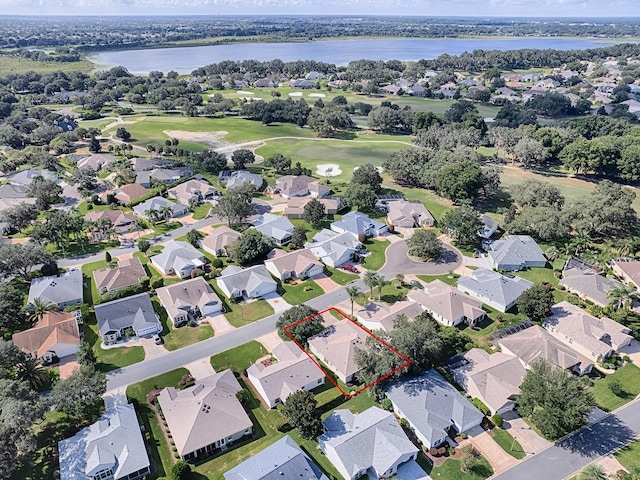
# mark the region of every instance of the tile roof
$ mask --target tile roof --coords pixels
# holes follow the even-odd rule
[[[80,334],[76,318],[71,313],[63,312],[47,312],[35,326],[28,330],[13,334],[12,339],[14,344],[22,351],[29,354],[36,352],[39,359],[58,343],[78,345],[80,341]]]

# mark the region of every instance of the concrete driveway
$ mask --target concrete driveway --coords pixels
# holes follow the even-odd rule
[[[281,313],[291,308],[292,305],[285,301],[281,296],[276,293],[271,293],[262,297],[273,307],[275,313]]]
[[[517,463],[517,459],[505,452],[491,436],[489,432],[484,430],[481,426],[477,426],[466,432],[469,438],[461,442],[461,446],[468,442],[485,457],[492,467],[495,473],[500,473]]]
[[[139,338],[140,345],[144,348],[145,356],[145,360],[148,359],[157,357],[168,353],[168,351],[165,347],[164,344],[156,345],[153,339],[148,337],[143,337]]]
[[[445,274],[456,269],[461,266],[463,261],[461,253],[456,249],[449,245],[443,245],[445,250],[441,258],[436,262],[420,262],[412,260],[408,255],[408,247],[405,239],[401,241],[392,243],[386,250],[386,262],[379,272],[388,279],[393,277],[400,272],[404,275],[411,274],[437,275]]]
[[[636,366],[640,366],[640,343],[635,339],[631,341],[630,345],[620,350],[623,355],[629,356],[631,360]]]
[[[527,455],[538,453],[552,444],[552,443],[538,435],[514,410],[503,414],[504,422],[503,427],[520,443]]]

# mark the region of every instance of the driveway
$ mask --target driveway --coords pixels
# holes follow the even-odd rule
[[[219,314],[204,317],[208,322],[214,330],[215,335],[221,335],[237,328],[230,324],[223,313],[217,313]]]
[[[281,296],[276,293],[271,293],[262,297],[273,307],[275,314],[281,313],[291,308],[292,305],[285,301]]]
[[[140,344],[144,349],[145,355],[145,359],[153,358],[164,355],[168,353],[168,351],[163,344],[159,345],[156,345],[152,338],[145,337],[141,337],[139,340]]]
[[[512,456],[503,450],[491,436],[488,431],[485,431],[481,426],[477,426],[466,432],[469,438],[461,442],[461,445],[469,443],[486,458],[492,467],[495,473],[499,473],[509,468],[517,463],[517,459]]]
[[[315,275],[310,278],[322,288],[325,293],[328,293],[342,288],[342,286],[334,281],[323,273]]]
[[[635,339],[631,341],[630,345],[620,350],[621,353],[630,357],[631,360],[635,365],[640,366],[640,343]]]
[[[504,422],[503,427],[520,443],[524,450],[528,455],[538,453],[551,445],[552,443],[538,435],[514,410],[503,414]]]
[[[405,239],[401,241],[392,243],[386,250],[386,262],[379,272],[388,279],[393,277],[399,273],[404,274],[441,275],[457,269],[462,263],[462,254],[456,249],[449,245],[443,245],[445,250],[440,259],[436,262],[420,262],[412,260],[408,255],[408,247]]]
[[[193,377],[197,380],[200,380],[216,373],[213,368],[208,358],[203,359],[190,363],[183,366],[188,369],[192,377]]]

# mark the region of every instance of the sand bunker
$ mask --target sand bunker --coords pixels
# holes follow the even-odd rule
[[[225,131],[207,132],[192,132],[176,130],[165,130],[162,132],[171,138],[176,138],[179,140],[200,143],[215,147],[219,147],[226,144],[220,139],[229,133]]]
[[[245,97],[240,97],[240,99],[243,99],[251,102],[254,101],[261,101],[264,99],[260,97],[251,97],[243,96]]]
[[[382,174],[384,172],[384,168],[379,166],[376,166],[375,169],[376,169],[378,173]],[[354,172],[360,168],[361,167],[354,167],[353,172],[354,170]]]
[[[342,174],[342,170],[340,169],[339,165],[335,164],[319,164],[316,168],[316,174],[321,175],[327,177],[333,177]]]
[[[300,97],[304,94],[301,92],[292,92],[288,94],[289,96],[294,97]]]
[[[237,91],[237,94],[242,95],[254,95],[254,93],[253,92],[243,91]],[[212,96],[214,95],[209,95]]]
[[[326,95],[321,93],[311,93],[307,96],[309,97],[313,97],[322,98],[326,97]]]

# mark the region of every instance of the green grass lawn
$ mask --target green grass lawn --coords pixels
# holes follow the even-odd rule
[[[254,340],[218,354],[211,357],[210,361],[212,366],[216,372],[229,368],[231,368],[235,371],[240,372],[244,371],[258,359],[269,353],[262,344]]]
[[[82,265],[82,271],[84,278],[83,294],[85,303],[92,305],[96,304],[100,300],[101,296],[93,277],[93,272],[100,269],[109,267],[106,259]]]
[[[492,436],[494,440],[498,443],[503,450],[515,458],[520,459],[524,458],[526,454],[519,442],[515,441],[512,435],[508,431],[498,427],[494,427],[491,431]]]
[[[406,296],[409,291],[409,285],[396,279],[392,279],[389,283],[382,287],[381,293],[376,286],[373,289],[373,297],[376,302],[380,301],[388,304],[392,304],[403,299],[406,299]],[[369,300],[370,290],[366,289],[356,298],[356,302],[363,307]]]
[[[155,413],[148,404],[145,397],[156,387],[161,388],[172,386],[177,386],[183,376],[191,373],[185,368],[179,368],[166,373],[128,386],[126,392],[127,397],[130,402],[134,404],[138,417],[145,429],[145,434],[147,445],[149,445],[154,463],[157,465],[157,472],[149,478],[156,478],[170,475],[172,464],[173,466],[173,456],[165,439],[161,428],[157,420]]]
[[[205,218],[208,214],[211,208],[211,204],[209,203],[204,203],[195,207],[194,208],[192,214],[194,219],[196,220],[200,220]]]
[[[341,285],[345,285],[353,281],[358,280],[359,276],[355,274],[349,273],[343,270],[326,266],[325,271],[326,275],[332,279],[335,282]]]
[[[282,296],[285,301],[293,305],[298,305],[317,297],[323,294],[324,292],[318,284],[312,280],[307,280],[303,282],[293,285],[282,284],[282,288],[286,291]]]
[[[273,309],[266,300],[259,300],[240,304],[232,302],[226,302],[231,311],[225,311],[225,316],[231,325],[235,327],[241,327],[248,324],[271,315],[275,313]]]
[[[432,479],[451,480],[483,480],[493,475],[493,470],[488,462],[485,458],[480,456],[478,464],[471,470],[467,472],[462,472],[460,466],[460,461],[455,459],[448,459],[439,467],[435,467],[431,470],[430,475]]]
[[[617,460],[628,470],[634,467],[640,467],[640,440],[636,440],[623,448],[619,450],[614,454]]]
[[[81,327],[81,330],[84,334],[86,340],[92,345],[97,361],[97,368],[102,371],[107,372],[119,368],[143,361],[145,357],[144,350],[142,346],[122,347],[104,349],[100,346],[101,340],[98,331],[98,326],[93,313],[90,320],[85,322]]]
[[[162,306],[157,296],[153,296],[151,300],[155,311],[159,316],[163,328],[160,334],[163,339],[165,348],[170,351],[175,350],[194,343],[210,338],[214,336],[214,330],[208,323],[197,327],[185,326],[179,328],[175,328],[166,311]]]
[[[417,275],[418,279],[425,283],[429,283],[436,280],[439,280],[449,285],[453,286],[457,286],[457,279],[461,276],[457,274],[453,273],[452,274],[434,275]]]
[[[612,411],[618,408],[632,400],[640,393],[640,368],[633,364],[627,363],[613,374],[607,375],[603,378],[594,380],[591,390],[596,400],[597,405],[602,409],[606,411]],[[611,392],[610,384],[617,379],[626,393],[622,398],[615,395]]]
[[[365,257],[364,263],[365,269],[376,271],[380,269],[384,264],[386,260],[385,253],[386,249],[391,243],[387,240],[367,240],[364,244],[367,249],[371,252],[371,256]]]

